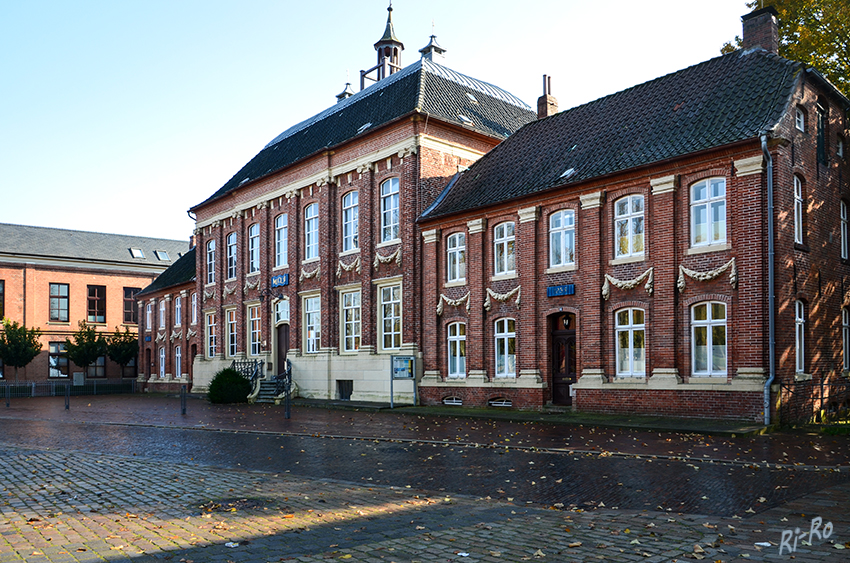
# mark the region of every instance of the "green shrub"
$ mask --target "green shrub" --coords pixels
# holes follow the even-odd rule
[[[208,398],[211,403],[242,403],[247,402],[247,398],[251,391],[251,385],[249,380],[244,377],[237,371],[229,367],[218,372],[213,378],[210,384],[208,392]]]

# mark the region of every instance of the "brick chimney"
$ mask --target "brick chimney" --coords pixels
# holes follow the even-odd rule
[[[742,17],[743,27],[743,49],[750,49],[756,47],[760,47],[772,53],[777,54],[779,44],[778,13],[774,7],[769,6],[767,7],[750,13]]]
[[[558,106],[557,99],[551,95],[551,77],[543,74],[543,83],[544,93],[539,99],[538,97],[537,108],[538,120],[555,114],[558,112]]]

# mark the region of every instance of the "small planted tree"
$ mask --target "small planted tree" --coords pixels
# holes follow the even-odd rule
[[[137,334],[131,332],[126,327],[123,333],[116,328],[115,332],[106,339],[106,353],[110,359],[121,366],[121,374],[123,379],[124,375],[125,367],[137,356],[139,347]]]
[[[16,383],[18,368],[27,366],[41,351],[42,345],[39,339],[41,332],[38,328],[28,329],[14,321],[4,318],[2,322],[3,331],[0,335],[0,358],[5,366],[14,367],[15,381]]]
[[[65,341],[68,359],[77,365],[84,368],[88,375],[88,367],[97,361],[98,358],[105,355],[107,347],[106,342],[102,335],[96,331],[94,327],[88,326],[85,321],[79,321],[79,330],[72,334],[72,338]]]
[[[210,383],[208,391],[208,400],[213,403],[242,403],[247,402],[247,397],[251,390],[251,382],[234,369],[226,368],[217,373],[213,378]]]

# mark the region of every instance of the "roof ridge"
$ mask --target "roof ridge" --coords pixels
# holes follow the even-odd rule
[[[164,241],[183,244],[188,241],[181,239],[169,239],[137,235],[118,233],[111,233],[96,231],[88,231],[77,229],[71,229],[56,227],[50,227],[35,225],[29,225],[10,223],[0,223],[0,228],[5,227],[9,227],[31,229],[38,229],[52,232],[79,233],[89,235],[98,235],[112,237],[121,237],[135,239],[140,239],[154,241]]]

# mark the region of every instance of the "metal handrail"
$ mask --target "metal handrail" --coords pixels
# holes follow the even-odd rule
[[[292,366],[291,362],[288,358],[286,361],[286,367],[283,373],[279,374],[274,377],[274,381],[276,386],[275,395],[279,397],[282,393],[284,396],[285,416],[286,420],[290,418],[291,410],[291,395],[292,373]]]

